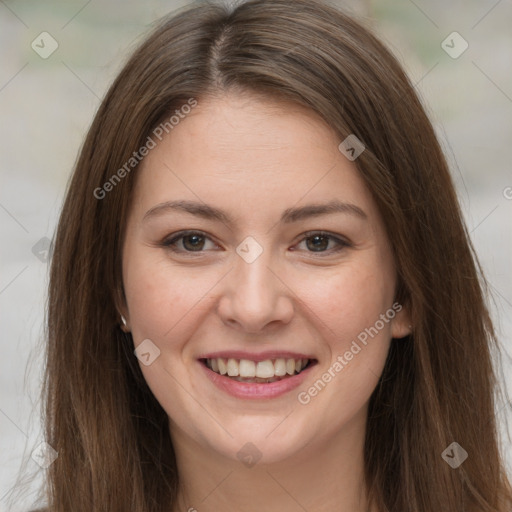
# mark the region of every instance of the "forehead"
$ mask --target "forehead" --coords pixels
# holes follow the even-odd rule
[[[298,159],[298,151],[303,158],[306,152],[314,159],[333,155],[336,144],[336,137],[328,125],[313,112],[299,105],[289,102],[265,101],[260,98],[246,95],[226,95],[204,100],[172,129],[166,138],[167,153],[171,152],[182,161],[188,161],[195,158],[210,161],[217,171],[238,169],[242,172],[246,169],[263,173],[283,158],[287,161]],[[289,165],[283,165],[284,172],[289,169]],[[153,152],[152,157],[159,156]]]
[[[161,139],[144,159],[138,171],[136,190],[136,204],[147,209],[158,203],[173,200],[186,199],[218,205],[231,205],[234,212],[269,210],[277,206],[280,214],[285,208],[302,203],[316,203],[336,200],[359,203],[367,209],[371,207],[371,197],[354,163],[343,156],[338,149],[339,141],[333,130],[315,113],[296,104],[272,101],[264,101],[260,98],[243,95],[227,95],[202,101]]]

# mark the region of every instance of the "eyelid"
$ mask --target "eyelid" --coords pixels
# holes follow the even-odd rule
[[[186,236],[199,235],[211,241],[216,245],[218,245],[213,239],[210,235],[203,231],[197,230],[185,230],[183,231],[177,232],[165,237],[161,243],[162,246],[174,252],[175,253],[191,255],[199,255],[207,251],[188,251],[178,250],[173,248],[173,244]]]
[[[299,240],[293,245],[297,245],[314,236],[319,236],[326,237],[334,241],[338,246],[334,248],[326,251],[321,251],[317,252],[313,251],[305,251],[311,255],[316,255],[320,257],[329,256],[353,245],[350,242],[340,235],[336,235],[326,231],[320,230],[311,230],[301,234]],[[183,231],[177,232],[164,238],[160,245],[178,254],[185,254],[193,257],[198,256],[206,252],[207,251],[192,251],[178,250],[172,247],[174,243],[187,236],[194,235],[198,235],[213,242],[214,244],[218,245],[212,237],[204,231],[196,230],[185,230]]]
[[[317,252],[313,251],[305,251],[310,255],[315,255],[321,257],[327,257],[331,255],[335,254],[347,248],[352,247],[352,243],[351,243],[345,238],[340,235],[337,235],[326,231],[320,230],[311,230],[300,235],[300,239],[295,246],[303,242],[308,238],[315,236],[319,236],[328,238],[336,243],[338,245],[334,248],[329,250]]]

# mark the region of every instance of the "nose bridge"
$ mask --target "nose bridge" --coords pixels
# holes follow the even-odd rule
[[[266,324],[277,320],[288,322],[293,309],[289,297],[286,297],[286,289],[275,275],[276,271],[271,269],[278,267],[270,249],[265,249],[262,245],[249,237],[238,246],[233,270],[230,274],[229,286],[221,301],[219,312],[225,321],[235,322],[248,331],[257,331],[263,329]]]
[[[253,241],[248,241],[241,244],[237,249],[237,253],[239,257],[235,264],[234,274],[235,284],[234,289],[237,300],[253,309],[260,309],[266,305],[270,306],[275,299],[276,291],[275,275],[269,270],[272,266],[272,255],[270,249],[265,249],[259,243],[257,247]],[[248,252],[243,252],[248,248]]]

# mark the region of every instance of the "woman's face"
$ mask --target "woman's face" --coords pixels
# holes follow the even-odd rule
[[[139,170],[123,248],[123,273],[126,307],[123,311],[131,331],[144,376],[155,397],[169,416],[172,440],[188,442],[205,452],[240,460],[248,456],[269,464],[297,454],[307,445],[313,447],[328,443],[345,434],[364,431],[367,404],[384,366],[391,338],[405,336],[409,332],[405,309],[394,302],[396,271],[382,220],[371,196],[353,163],[337,148],[341,141],[317,116],[292,104],[264,102],[251,96],[229,95],[201,102],[160,140],[144,159]]]

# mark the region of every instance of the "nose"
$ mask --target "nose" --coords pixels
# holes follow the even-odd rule
[[[223,322],[231,327],[247,333],[257,333],[268,332],[287,324],[291,321],[294,311],[292,291],[286,285],[278,265],[272,262],[270,251],[265,251],[253,262],[249,263],[239,256],[235,258],[235,266],[224,281],[224,286],[217,310]]]

